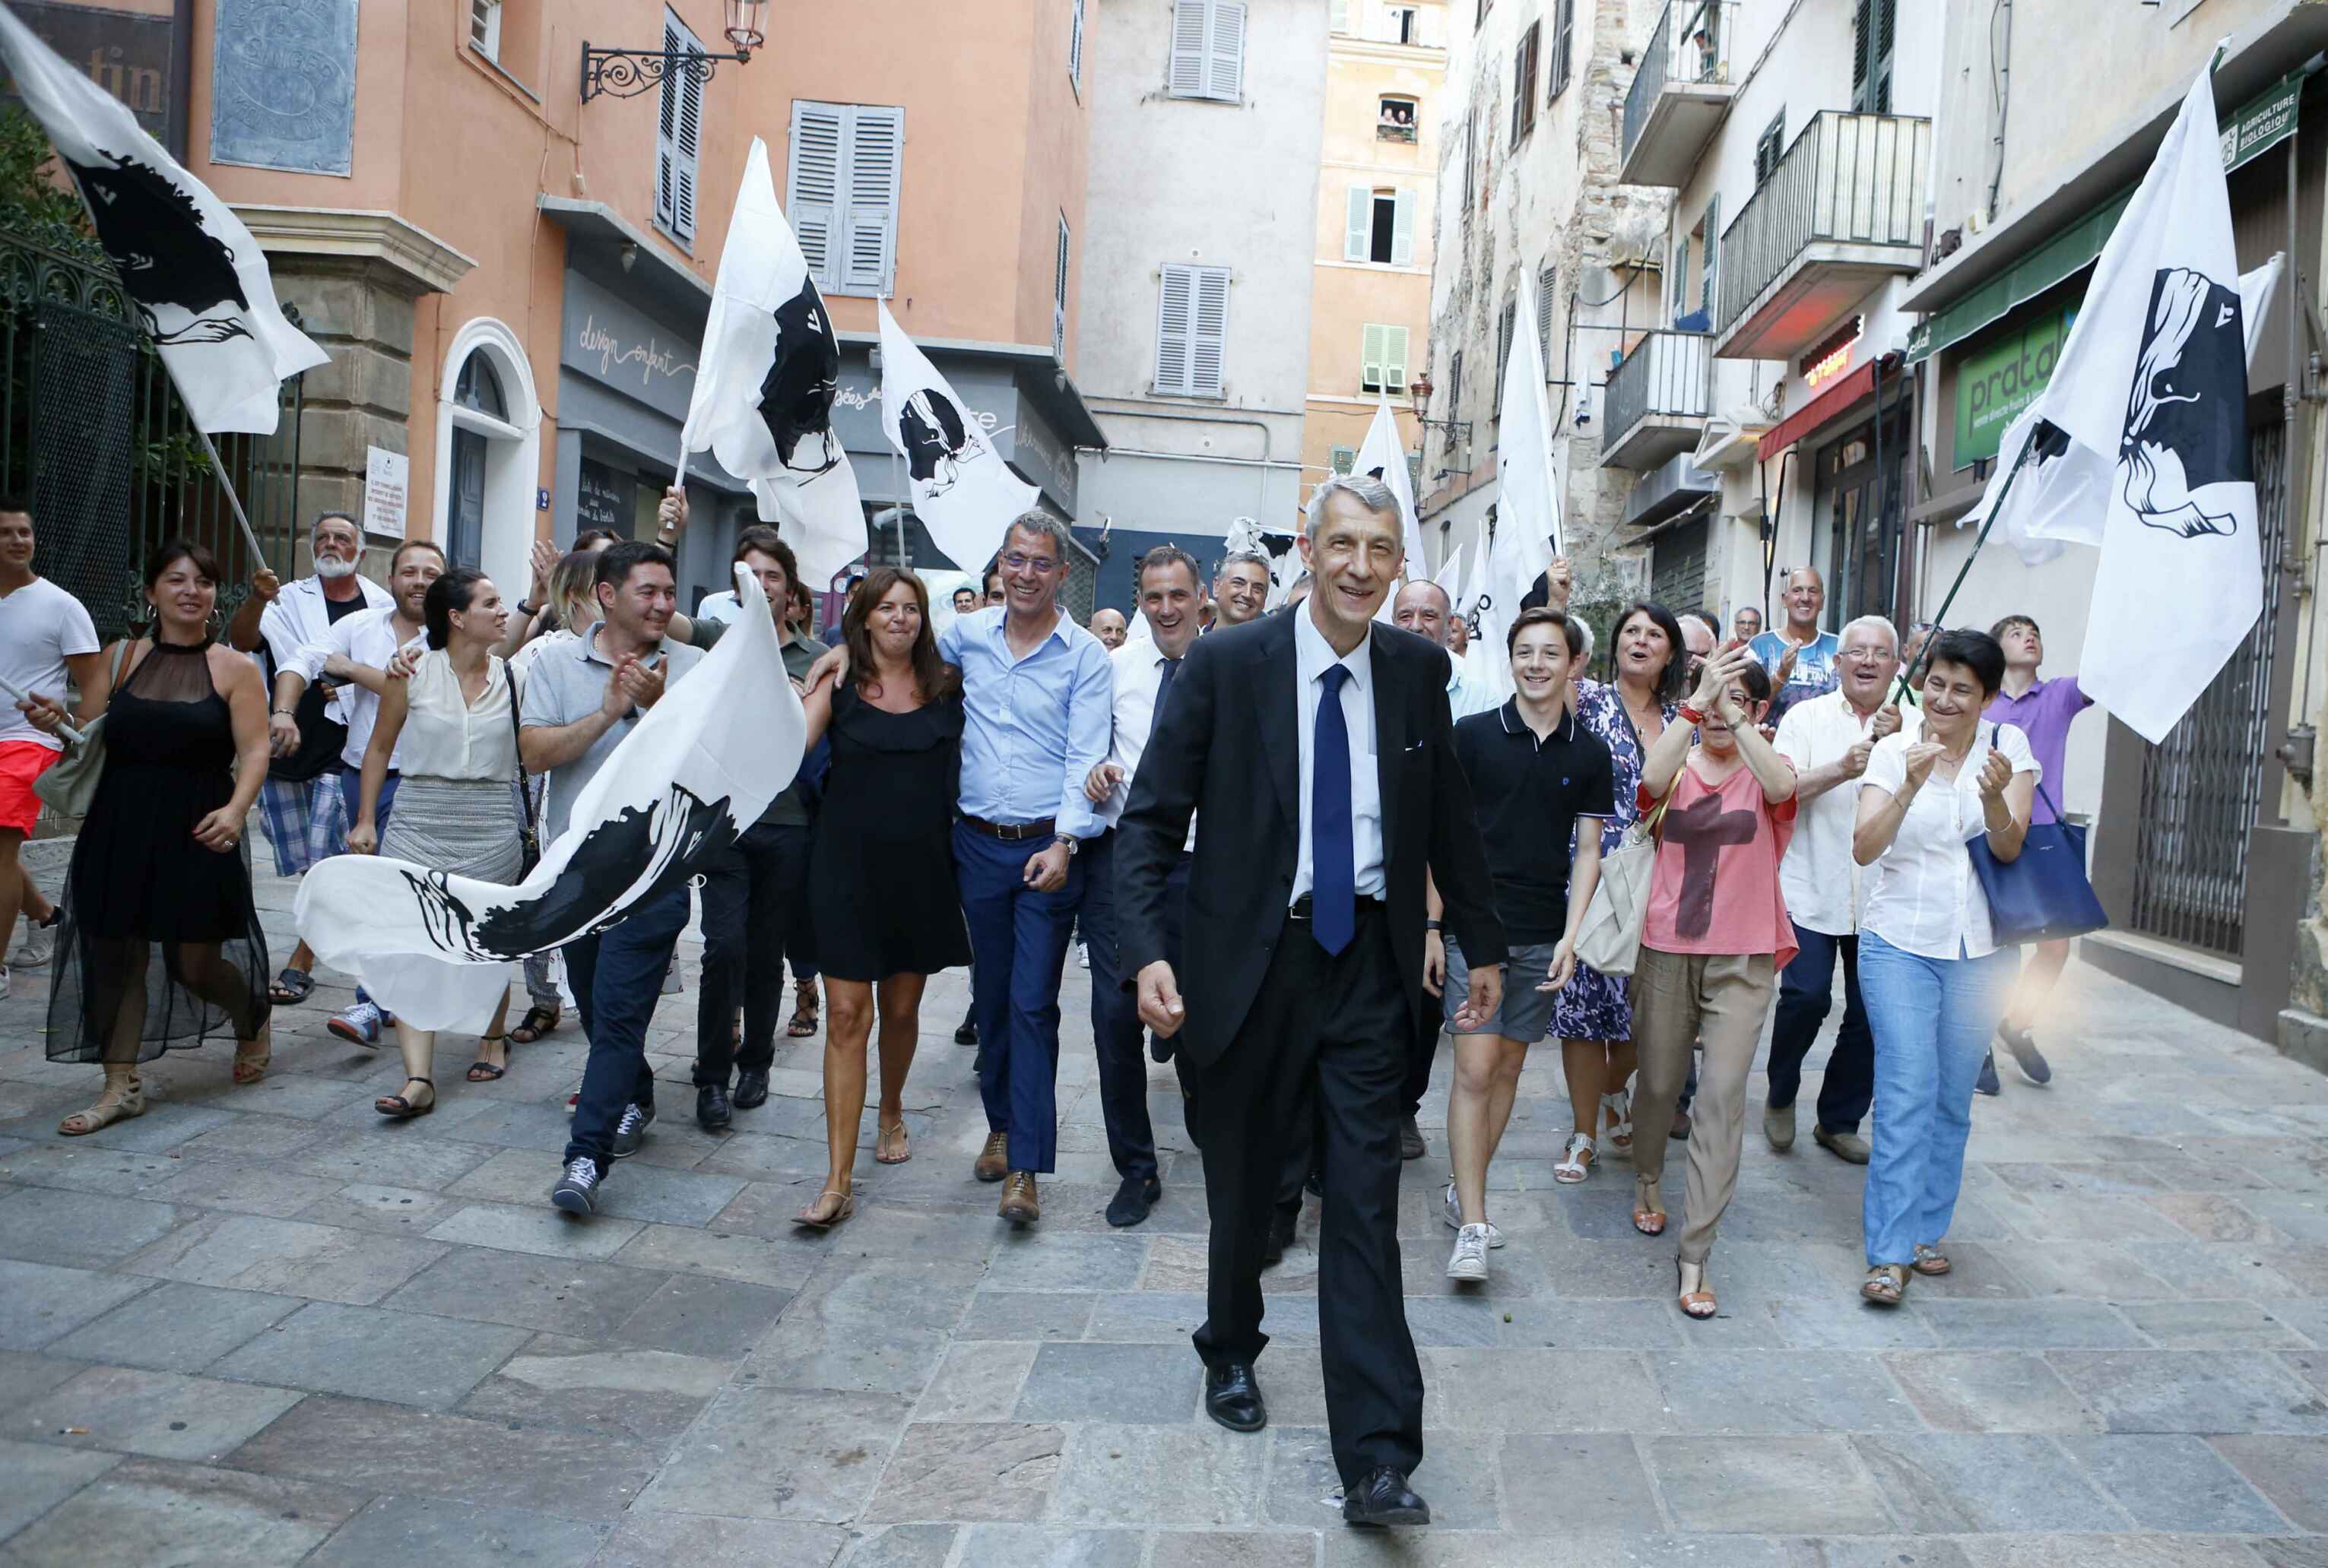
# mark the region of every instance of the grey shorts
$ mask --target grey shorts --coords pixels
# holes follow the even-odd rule
[[[1504,967],[1504,989],[1501,1005],[1476,1031],[1530,1042],[1546,1037],[1557,993],[1537,989],[1549,975],[1557,945],[1548,943],[1514,947]],[[1456,1013],[1467,998],[1469,969],[1452,934],[1444,937],[1446,973],[1442,994],[1442,1013],[1449,1030],[1454,1030]]]

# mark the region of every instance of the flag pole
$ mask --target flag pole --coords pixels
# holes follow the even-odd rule
[[[209,433],[196,426],[196,432],[242,532],[255,562],[260,569],[268,565],[263,547],[245,512],[238,495]]]
[[[80,743],[84,738],[83,733],[66,720],[60,718],[56,733],[69,743]],[[10,683],[4,677],[0,677],[0,692],[13,704],[20,704],[27,700],[27,694]]]
[[[1931,618],[1936,634],[1945,628],[1947,615],[1999,516],[2003,513],[2014,484],[2035,449],[2037,428],[2032,425],[2011,469],[2007,471],[1995,505],[1990,508],[1973,546],[1936,615]],[[1911,689],[1912,670],[1902,667],[1894,701],[1906,696]]]

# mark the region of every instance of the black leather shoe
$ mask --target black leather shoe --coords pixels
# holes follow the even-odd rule
[[[960,1046],[974,1046],[978,1044],[978,1033],[976,1024],[972,1019],[966,1016],[953,1033],[954,1043]]]
[[[1268,1237],[1263,1256],[1263,1268],[1274,1265],[1281,1261],[1284,1253],[1292,1244],[1299,1216],[1298,1211],[1277,1210],[1272,1214]]]
[[[707,1132],[723,1132],[729,1128],[731,1118],[731,1107],[726,1088],[718,1084],[698,1087],[695,1115],[699,1125]]]
[[[1426,1526],[1431,1519],[1429,1505],[1409,1487],[1406,1475],[1394,1468],[1385,1466],[1375,1469],[1356,1487],[1346,1489],[1342,1513],[1347,1525],[1373,1526]]]
[[[1401,1160],[1411,1161],[1422,1158],[1428,1153],[1428,1145],[1419,1129],[1416,1118],[1410,1115],[1403,1120],[1399,1134]]]
[[[1261,1430],[1267,1424],[1266,1408],[1250,1364],[1230,1363],[1206,1368],[1205,1399],[1206,1413],[1216,1422],[1235,1432],[1250,1433]]]
[[[735,1109],[754,1109],[765,1104],[768,1097],[769,1074],[765,1069],[745,1069],[738,1071],[732,1104]]]
[[[1137,1226],[1146,1218],[1161,1196],[1160,1180],[1153,1176],[1145,1178],[1130,1177],[1123,1180],[1106,1208],[1105,1217],[1111,1227],[1124,1227]]]

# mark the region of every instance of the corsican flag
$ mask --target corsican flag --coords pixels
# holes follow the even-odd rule
[[[2192,705],[2254,624],[2264,605],[2256,496],[2246,418],[2247,360],[2244,315],[2211,75],[2203,70],[2102,253],[2051,383],[2024,416],[2023,441],[1997,517],[2010,537],[2065,539],[2100,546],[2089,629],[2078,672],[2083,690],[2145,738],[2159,742]],[[2027,503],[2020,486],[2034,478]]]
[[[892,444],[906,460],[914,509],[940,549],[961,571],[977,573],[999,548],[1012,519],[1034,506],[1040,492],[1005,464],[978,420],[880,302],[878,308],[881,354],[883,423]]]
[[[1504,635],[1526,596],[1564,548],[1561,517],[1551,458],[1544,369],[1539,350],[1532,290],[1519,290],[1516,319],[1505,369],[1498,424],[1497,516],[1479,606],[1479,640],[1488,644],[1483,658],[1498,696],[1510,695],[1511,684],[1504,649]]]
[[[1464,555],[1464,542],[1458,541],[1432,581],[1448,597],[1451,615],[1460,615],[1465,611],[1460,597]]]
[[[85,199],[98,236],[196,426],[203,432],[276,433],[281,380],[326,362],[329,356],[284,319],[260,247],[242,221],[141,128],[127,107],[65,61],[0,3],[0,53],[26,107],[45,130]]]
[[[765,143],[754,138],[724,245],[689,412],[681,440],[681,467],[690,453],[709,449],[728,473],[752,482],[763,520],[777,523],[797,555],[804,582],[819,590],[868,550],[867,530],[854,473],[830,419],[838,385],[840,353],[832,323],[796,238],[775,198]]]
[[[394,1014],[423,1029],[473,1030],[483,1027],[509,983],[508,964],[615,924],[638,905],[684,885],[761,816],[799,770],[806,722],[783,662],[767,601],[755,575],[737,568],[739,614],[711,652],[642,717],[571,804],[568,830],[546,845],[532,876],[514,886],[484,882],[377,855],[335,855],[302,881],[294,910],[297,932],[327,962],[357,976]]]
[[[1379,399],[1376,412],[1354,462],[1356,474],[1379,478],[1398,499],[1403,536],[1404,575],[1410,580],[1422,580],[1427,572],[1412,472],[1394,416],[1385,396]]]

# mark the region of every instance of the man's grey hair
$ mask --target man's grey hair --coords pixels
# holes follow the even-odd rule
[[[1178,565],[1187,567],[1191,585],[1201,594],[1205,584],[1199,565],[1195,557],[1176,545],[1169,542],[1154,546],[1139,558],[1135,572],[1135,592],[1140,591],[1147,573],[1155,568]]]
[[[1272,575],[1270,562],[1260,553],[1248,550],[1230,551],[1221,558],[1215,574],[1216,582],[1225,575],[1232,566],[1252,565],[1261,567],[1265,580]]]
[[[1029,510],[1018,515],[1006,531],[1004,543],[1007,547],[1011,534],[1019,531],[1039,534],[1049,541],[1058,564],[1064,567],[1072,564],[1072,536],[1065,523],[1051,514],[1039,510]]]
[[[1400,519],[1396,494],[1381,480],[1365,476],[1333,474],[1319,484],[1315,489],[1306,509],[1305,532],[1314,542],[1328,499],[1337,492],[1352,494],[1369,512],[1388,514],[1396,521]]]
[[[1718,643],[1720,639],[1720,630],[1709,617],[1698,612],[1685,612],[1676,617],[1678,622],[1694,622],[1705,630],[1711,639]]]
[[[1571,614],[1568,618],[1569,624],[1581,634],[1582,646],[1572,662],[1579,667],[1588,664],[1592,657],[1595,641],[1594,632],[1591,622],[1582,616]]]
[[[327,522],[337,521],[347,523],[356,533],[360,546],[362,542],[363,529],[359,518],[343,511],[327,510],[319,513],[311,526],[310,540],[312,546]]]
[[[1886,635],[1893,653],[1896,658],[1903,646],[1895,625],[1887,617],[1871,613],[1855,618],[1843,626],[1837,635],[1838,646],[1848,639],[1854,628],[1865,627],[1880,628]]]

